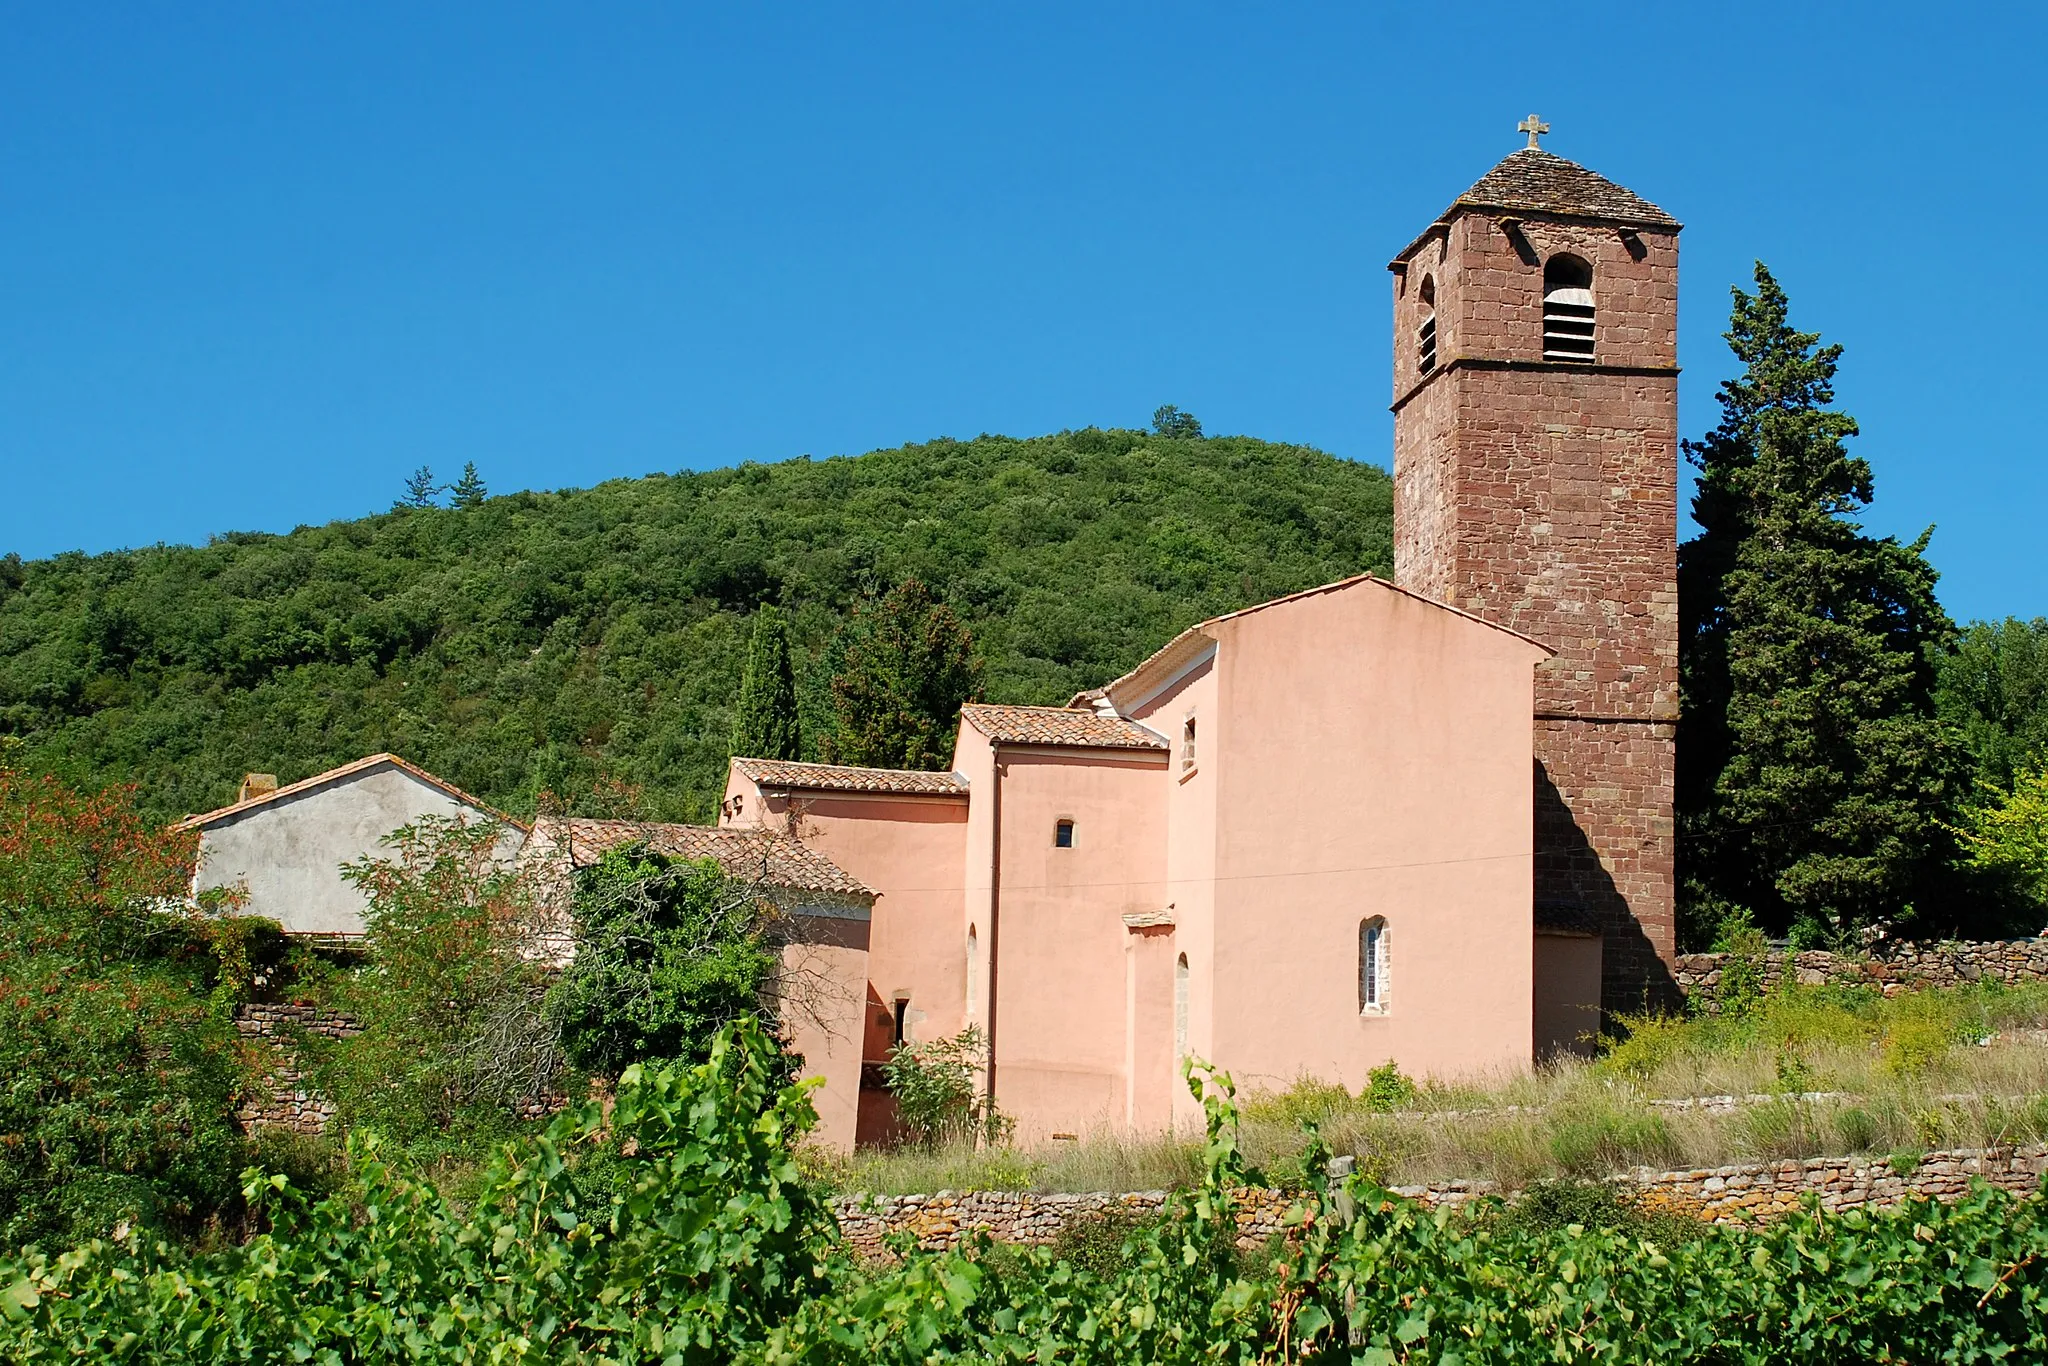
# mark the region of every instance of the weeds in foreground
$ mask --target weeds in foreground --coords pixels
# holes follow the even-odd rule
[[[1873,990],[1793,984],[1746,1000],[1739,1009],[1709,1016],[1633,1019],[1595,1061],[1568,1060],[1525,1074],[1415,1080],[1383,1067],[1359,1093],[1309,1077],[1253,1095],[1245,1102],[1242,1141],[1247,1158],[1273,1180],[1302,1179],[1302,1122],[1313,1122],[1335,1153],[1356,1155],[1359,1168],[1392,1185],[1454,1179],[1490,1180],[1513,1190],[1547,1180],[1605,1177],[1634,1167],[1675,1168],[1818,1156],[1888,1154],[2048,1141],[2048,988],[1986,985],[1885,998]],[[1190,1137],[1135,1140],[1106,1132],[1043,1148],[942,1146],[928,1152],[868,1153],[818,1164],[832,1186],[881,1193],[946,1190],[1140,1190],[1184,1187],[1200,1174],[1200,1151]],[[1670,1104],[1734,1097],[1741,1103]]]

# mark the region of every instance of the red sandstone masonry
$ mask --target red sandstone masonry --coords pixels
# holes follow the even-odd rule
[[[1672,804],[1678,695],[1676,561],[1676,233],[1524,213],[1511,233],[1492,213],[1461,208],[1410,253],[1395,281],[1396,577],[1403,585],[1541,640],[1558,653],[1538,671],[1534,749],[1538,766],[1536,902],[1591,912],[1606,930],[1604,1003],[1613,1010],[1669,999],[1669,965],[1675,953]],[[1597,332],[1594,366],[1545,364],[1541,358],[1543,261],[1564,250],[1593,263]],[[1439,370],[1420,375],[1415,342],[1426,278],[1435,290]]]

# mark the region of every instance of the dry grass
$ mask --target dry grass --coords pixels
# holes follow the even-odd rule
[[[1240,1140],[1249,1159],[1276,1180],[1297,1177],[1305,1120],[1314,1121],[1333,1152],[1357,1154],[1362,1169],[1393,1185],[1462,1178],[1496,1180],[1511,1189],[1544,1177],[1609,1175],[1638,1165],[1668,1170],[1767,1159],[1868,1153],[1907,1155],[1934,1148],[2048,1141],[2048,989],[1984,987],[1895,997],[1837,988],[1789,988],[1716,1018],[1640,1020],[1599,1058],[1525,1073],[1424,1083],[1400,1109],[1387,1113],[1336,1087],[1310,1082],[1245,1100]],[[838,1189],[893,1193],[971,1189],[1129,1190],[1184,1186],[1200,1174],[1200,1147],[1188,1138],[1138,1141],[1102,1134],[1030,1150],[867,1153],[815,1163],[822,1176]],[[1740,1103],[1683,1106],[1670,1103],[1730,1095]]]

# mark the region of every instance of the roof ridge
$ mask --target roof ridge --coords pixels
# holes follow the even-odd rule
[[[961,707],[962,720],[996,743],[1039,745],[1134,751],[1165,751],[1168,747],[1166,739],[1140,723],[1118,716],[1104,716],[1091,709],[1033,704],[967,703]]]
[[[966,791],[966,782],[957,773],[935,770],[886,768],[770,759],[735,755],[730,766],[751,781],[765,785],[901,795],[954,795]]]
[[[184,817],[169,828],[174,831],[194,829],[224,816],[249,810],[307,792],[324,783],[351,776],[386,762],[505,824],[527,831],[530,827],[438,776],[390,752],[378,752],[258,795],[206,812]]]

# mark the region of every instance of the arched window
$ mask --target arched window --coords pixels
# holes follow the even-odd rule
[[[1361,922],[1359,930],[1359,1006],[1362,1013],[1385,1013],[1388,1003],[1389,981],[1389,942],[1385,919],[1376,917]]]
[[[1055,847],[1064,849],[1073,847],[1075,840],[1075,827],[1072,819],[1061,819],[1056,822],[1055,833]]]
[[[1546,360],[1590,362],[1594,359],[1595,316],[1591,266],[1580,257],[1561,253],[1546,264],[1544,279],[1543,353]]]
[[[967,968],[966,989],[966,1012],[970,1020],[977,1015],[979,999],[980,956],[976,926],[970,925],[966,943]]]
[[[1418,327],[1416,336],[1419,373],[1426,376],[1437,367],[1437,325],[1434,313],[1435,293],[1433,280],[1425,278],[1419,292],[1423,315]]]
[[[1189,964],[1185,953],[1177,957],[1174,981],[1174,1055],[1177,1062],[1188,1055],[1189,1016]]]

